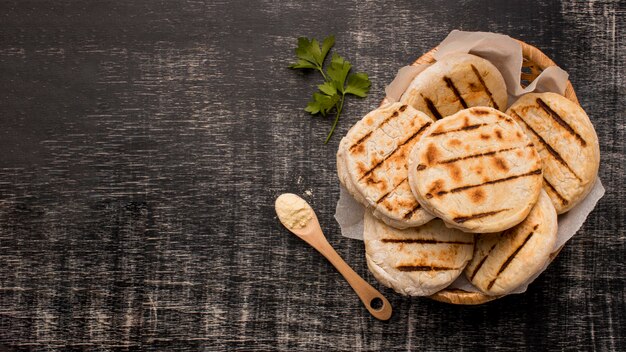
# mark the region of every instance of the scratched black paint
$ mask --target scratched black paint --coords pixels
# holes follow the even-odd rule
[[[623,350],[625,317],[624,146],[624,6],[619,2],[479,2],[455,7],[446,2],[297,2],[197,1],[64,2],[2,1],[0,28],[0,284],[0,346],[23,350],[263,350],[482,350],[496,346],[503,350]],[[512,296],[478,307],[456,307],[426,300],[403,298],[376,283],[366,269],[362,243],[340,237],[333,215],[339,191],[334,158],[339,139],[358,118],[377,105],[397,69],[438,43],[452,29],[501,31],[537,46],[568,71],[582,103],[597,127],[602,149],[601,177],[608,192],[578,234],[526,294]],[[337,132],[327,147],[322,143],[332,120],[312,117],[302,110],[318,77],[288,70],[297,35],[320,37],[335,33],[338,50],[373,80],[372,92],[366,100],[349,100]],[[274,197],[285,191],[313,193],[306,198],[313,204],[331,242],[358,273],[383,290],[394,306],[394,315],[388,324],[374,320],[326,261],[279,225],[272,208]]]

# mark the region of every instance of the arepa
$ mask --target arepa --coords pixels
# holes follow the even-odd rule
[[[340,143],[337,158],[337,167],[340,181],[358,202],[373,210],[374,215],[392,226],[399,228],[418,226],[430,221],[433,217],[423,209],[412,194],[407,178],[407,157],[412,147],[432,122],[428,116],[402,103],[392,103],[374,110],[354,125]]]
[[[409,158],[409,183],[420,204],[430,212],[443,220],[450,226],[469,232],[485,233],[505,230],[521,222],[527,215],[538,198],[542,183],[541,160],[531,141],[513,119],[498,110],[486,107],[475,107],[464,110],[434,123],[416,144]]]
[[[524,283],[538,272],[548,261],[553,250],[557,237],[557,216],[556,211],[546,192],[542,191],[538,201],[524,221],[518,225],[499,234],[487,234],[477,235],[473,258],[465,269],[465,275],[472,284],[486,294],[491,295],[502,295],[510,292]]]
[[[402,230],[390,227],[366,212],[364,218],[364,238],[367,264],[369,269],[378,281],[403,295],[418,296],[428,296],[446,287],[458,277],[472,256],[475,238],[455,229],[447,228],[441,220],[433,220],[422,226]]]
[[[579,202],[588,194],[596,180],[599,166],[600,156],[598,139],[593,126],[586,113],[579,105],[556,93],[531,93],[523,96],[514,103],[507,111],[523,128],[536,146],[543,163],[544,188],[552,200],[559,215],[569,210]]]
[[[471,54],[459,53],[446,56],[429,67],[416,76],[402,96],[400,101],[426,113],[433,118],[437,120],[455,113],[466,108],[476,106],[486,106],[505,111],[507,103],[507,91],[504,79],[496,67],[487,60]]]

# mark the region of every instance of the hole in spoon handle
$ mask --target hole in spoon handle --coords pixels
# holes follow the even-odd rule
[[[379,292],[372,287],[373,292],[370,293],[370,297],[363,301],[368,311],[376,318],[380,320],[387,320],[391,317],[392,311],[391,305],[387,299]]]
[[[375,310],[377,311],[383,308],[384,302],[378,297],[376,297],[370,301],[370,307]]]

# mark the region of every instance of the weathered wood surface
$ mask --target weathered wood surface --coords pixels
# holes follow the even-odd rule
[[[625,153],[625,7],[623,2],[472,2],[453,7],[447,2],[373,1],[337,2],[259,1],[135,1],[0,1],[0,280],[0,349],[11,350],[228,350],[481,350],[497,346],[502,350],[622,350],[626,349]],[[511,296],[479,307],[461,307],[401,297],[375,283],[366,268],[362,243],[341,237],[333,217],[339,189],[335,165],[336,146],[351,124],[378,103],[396,70],[438,43],[453,29],[500,31],[538,46],[569,72],[581,102],[594,121],[601,142],[602,160],[600,175],[608,192],[578,234],[526,294]],[[336,33],[337,50],[373,79],[372,92],[366,100],[349,100],[335,137],[326,147],[322,143],[331,121],[307,116],[303,109],[319,77],[286,70],[298,35],[321,37]],[[384,324],[372,318],[342,279],[323,258],[281,227],[273,212],[273,198],[285,191],[304,193],[316,209],[330,241],[354,268],[387,295],[394,307],[394,317]]]

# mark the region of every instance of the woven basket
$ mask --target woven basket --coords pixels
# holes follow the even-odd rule
[[[552,60],[537,48],[518,40],[522,48],[523,62],[521,76],[521,85],[525,87],[537,77],[542,71],[548,67],[557,65]],[[485,303],[496,299],[503,296],[489,296],[479,292],[469,292],[462,290],[449,288],[438,292],[428,297],[434,300],[446,303],[466,305],[475,305]],[[432,64],[436,61],[433,55],[439,49],[436,47],[431,50],[420,57],[411,65],[415,66],[421,64]],[[570,81],[568,81],[564,95],[567,98],[578,104],[579,102]],[[550,255],[551,262],[556,257],[563,247],[563,245]],[[382,101],[381,105],[387,102],[386,98]]]

